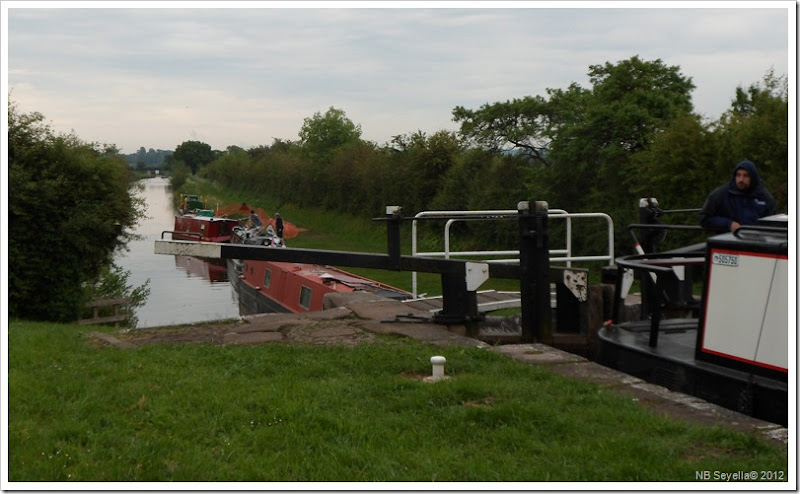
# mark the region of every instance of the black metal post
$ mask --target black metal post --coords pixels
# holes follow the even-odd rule
[[[401,247],[400,226],[402,219],[402,209],[398,206],[389,206],[386,208],[387,224],[387,252],[391,268],[395,270],[400,270]]]
[[[641,198],[639,205],[639,223],[647,225],[656,225],[660,224],[661,211],[658,202],[655,198]],[[664,231],[645,228],[640,232],[641,238],[640,245],[645,253],[653,253],[657,251],[659,240],[663,237]]]
[[[650,307],[649,311],[650,319],[650,327],[648,345],[651,349],[657,347],[658,343],[659,332],[662,315],[662,301],[660,295],[662,288],[661,277],[659,277],[659,282],[654,282],[650,284],[654,286],[653,292],[654,298],[650,302]]]
[[[469,319],[469,298],[465,278],[463,274],[454,274],[444,273],[441,276],[442,288],[442,300],[443,304],[442,309],[434,315],[434,321],[439,323],[450,324],[455,324],[462,323]]]
[[[551,339],[550,316],[549,262],[548,204],[542,201],[536,202],[523,201],[518,204],[518,212],[520,244],[520,275],[522,342],[547,342]]]
[[[639,222],[644,225],[655,225],[659,223],[659,219],[660,211],[658,207],[658,201],[654,198],[641,198],[639,204]],[[641,303],[643,313],[652,313],[654,304],[657,297],[655,283],[650,283],[647,277],[652,275],[648,272],[641,271],[639,274],[639,280],[642,286],[642,298]],[[645,227],[640,232],[641,239],[639,243],[643,253],[655,253],[657,250],[657,238],[664,232],[657,230],[653,230]]]

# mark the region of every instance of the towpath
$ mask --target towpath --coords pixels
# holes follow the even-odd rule
[[[660,414],[704,425],[720,425],[741,431],[759,434],[779,442],[788,443],[788,428],[747,416],[681,393],[675,392],[592,362],[585,358],[538,343],[524,344],[492,345],[467,336],[467,329],[462,325],[447,326],[428,322],[429,312],[411,308],[399,302],[356,292],[351,294],[337,294],[326,301],[326,310],[303,314],[263,314],[243,317],[238,320],[185,326],[137,330],[113,335],[97,332],[89,333],[97,342],[128,348],[149,344],[171,342],[253,345],[261,344],[290,343],[354,345],[378,340],[380,334],[398,335],[440,346],[456,345],[483,348],[531,365],[546,367],[555,373],[590,382],[625,395]]]

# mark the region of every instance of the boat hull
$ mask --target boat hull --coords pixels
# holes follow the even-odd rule
[[[690,322],[683,321],[683,327],[677,322],[668,323],[664,320],[656,349],[648,347],[649,331],[644,328],[630,328],[623,325],[602,328],[598,333],[599,348],[598,363],[671,390],[691,395],[711,403],[773,423],[788,425],[788,387],[786,382],[694,359],[697,330],[696,322],[693,328],[687,328]]]
[[[332,293],[344,293],[358,291],[369,293],[390,299],[402,300],[412,297],[408,292],[328,266],[281,262],[249,260],[228,260],[229,280],[238,294],[242,311],[249,314],[277,312],[301,313],[323,310],[325,295]]]
[[[266,296],[257,289],[242,281],[242,261],[238,260],[228,260],[228,278],[239,299],[240,313],[244,315],[249,315],[267,313],[291,313],[292,311],[287,307],[276,301]]]

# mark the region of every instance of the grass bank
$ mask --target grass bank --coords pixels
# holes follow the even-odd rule
[[[659,417],[628,398],[587,383],[571,380],[481,349],[457,347],[440,348],[414,341],[386,337],[354,348],[290,345],[234,346],[162,344],[127,350],[91,343],[85,327],[12,321],[9,328],[8,480],[13,481],[206,481],[495,482],[696,481],[696,472],[783,471],[787,470],[787,448],[748,434],[685,424]],[[425,383],[419,377],[430,374],[430,356],[446,355],[448,381]]]

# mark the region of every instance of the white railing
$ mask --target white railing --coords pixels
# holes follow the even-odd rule
[[[565,249],[550,249],[550,262],[565,262],[567,267],[571,267],[573,262],[606,261],[612,266],[614,262],[614,230],[612,218],[604,213],[570,213],[561,209],[548,209],[548,215],[549,219],[562,219],[566,220],[565,243]],[[449,259],[451,255],[466,257],[491,256],[518,256],[512,259],[489,259],[482,262],[508,263],[518,262],[519,250],[471,251],[450,251],[450,230],[453,223],[461,221],[485,221],[493,218],[475,218],[476,215],[495,216],[509,216],[518,214],[517,210],[484,210],[480,211],[424,211],[417,214],[414,218],[423,218],[431,216],[454,216],[447,220],[444,229],[444,251],[434,252],[417,252],[417,220],[412,220],[412,256],[442,257]],[[600,218],[606,220],[608,237],[608,251],[606,255],[586,256],[572,256],[572,218]],[[412,272],[412,296],[417,298],[417,272]]]

